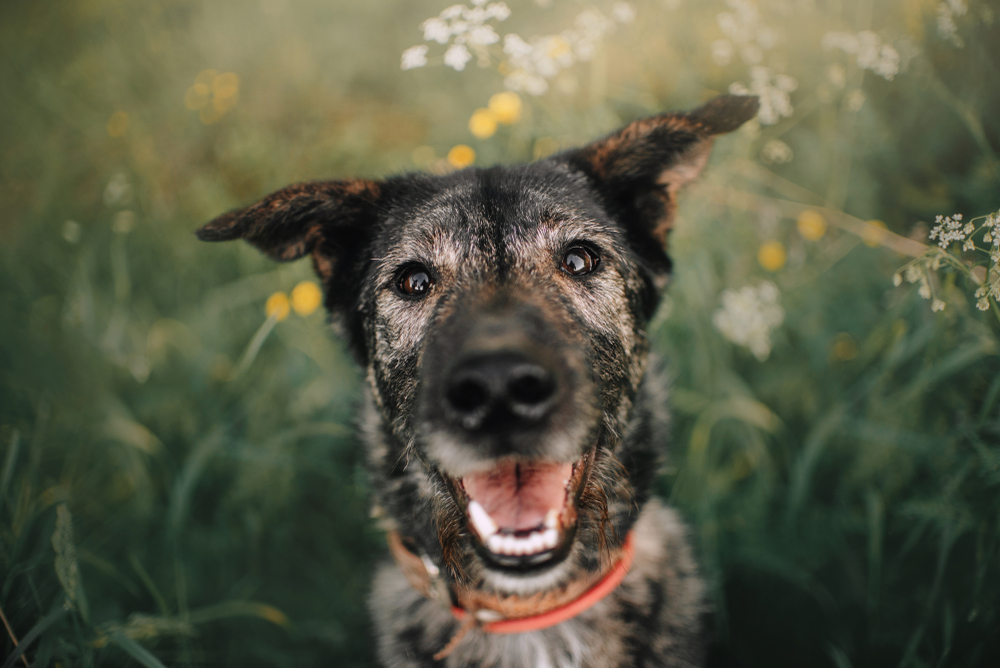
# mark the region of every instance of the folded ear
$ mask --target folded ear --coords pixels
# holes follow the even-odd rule
[[[350,306],[360,290],[360,275],[363,270],[364,256],[363,250],[374,234],[382,188],[380,183],[358,179],[337,181],[311,182],[292,185],[271,194],[249,207],[234,210],[220,216],[196,231],[198,238],[205,241],[222,241],[245,239],[276,261],[291,261],[310,254],[317,274],[323,283],[326,307],[333,314],[339,316],[356,351],[363,354]]]
[[[756,115],[759,105],[758,97],[723,95],[688,113],[670,113],[636,121],[609,136],[559,157],[587,176],[611,210],[638,244],[638,248],[659,275],[657,283],[664,281],[670,266],[665,253],[667,234],[672,227],[678,190],[698,176],[708,160],[714,136],[733,131]]]

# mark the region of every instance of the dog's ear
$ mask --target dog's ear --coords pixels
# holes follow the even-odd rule
[[[559,156],[573,168],[584,173],[635,242],[662,284],[671,265],[665,254],[667,234],[672,227],[678,190],[698,176],[708,159],[714,136],[733,131],[756,115],[759,105],[758,97],[723,95],[688,113],[670,113],[636,121],[608,136],[583,147]]]
[[[227,212],[196,231],[198,238],[205,241],[222,241],[245,239],[276,261],[292,261],[309,254],[324,289],[325,305],[331,314],[339,318],[356,353],[363,355],[357,324],[353,322],[351,304],[358,294],[360,278],[364,263],[363,250],[374,234],[383,189],[381,183],[358,179],[301,183],[276,191],[251,206]]]

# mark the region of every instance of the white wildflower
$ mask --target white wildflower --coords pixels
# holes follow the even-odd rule
[[[432,18],[422,22],[421,27],[424,32],[424,39],[427,41],[435,41],[440,44],[446,44],[451,37],[452,33],[449,24],[445,21],[439,18]]]
[[[489,64],[489,56],[484,47],[499,42],[500,38],[493,26],[487,24],[490,20],[502,21],[509,17],[512,12],[504,2],[494,2],[487,5],[487,0],[474,0],[472,8],[461,4],[449,6],[437,16],[426,20],[420,24],[425,41],[446,45],[450,43],[444,58],[446,64],[457,70],[462,70],[472,55],[466,45],[473,47],[476,51],[481,65]],[[404,52],[402,58],[402,69],[421,67],[426,64],[427,48],[412,47]]]
[[[970,224],[962,226],[962,214],[953,214],[955,215],[946,217],[939,215],[935,218],[936,225],[930,230],[929,237],[930,240],[936,240],[938,244],[942,249],[946,249],[954,242],[964,242],[966,238],[975,228],[969,229]]]
[[[772,125],[776,123],[783,117],[790,117],[793,112],[789,93],[797,88],[797,81],[792,77],[785,75],[775,75],[771,69],[763,66],[755,66],[750,68],[751,83],[749,87],[739,82],[732,84],[729,88],[730,93],[738,95],[755,95],[759,97],[760,103],[760,109],[757,118],[762,125]]]
[[[781,164],[789,162],[793,160],[794,154],[792,150],[786,143],[779,139],[770,139],[763,147],[761,151],[761,158],[765,163],[772,164]]]
[[[505,78],[504,83],[505,87],[511,90],[525,92],[536,97],[542,95],[548,91],[549,85],[545,78],[534,74],[531,74],[523,70],[519,70],[512,73]]]
[[[821,41],[821,46],[825,50],[839,49],[850,55],[854,55],[857,65],[863,69],[867,69],[888,80],[892,80],[900,69],[900,57],[898,51],[889,44],[883,44],[881,38],[875,33],[867,30],[858,33],[840,32],[832,31],[825,34]]]
[[[510,16],[511,11],[507,5],[503,2],[498,2],[494,3],[490,3],[486,8],[487,17],[495,19],[498,21],[504,21]]]
[[[467,48],[464,44],[454,44],[449,47],[444,56],[444,63],[457,71],[462,71],[465,67],[466,63],[470,60],[472,56]]]
[[[719,13],[716,18],[718,25],[723,33],[738,49],[742,59],[747,65],[757,65],[763,61],[765,53],[775,47],[780,42],[778,33],[761,22],[757,6],[749,0],[727,0],[726,4],[734,11]],[[713,43],[713,53],[716,48]]]
[[[475,27],[468,31],[467,40],[469,44],[478,45],[487,45],[499,42],[499,36],[495,31],[492,26],[485,25]]]
[[[761,361],[766,360],[772,349],[771,332],[782,324],[785,313],[779,302],[781,293],[773,283],[765,281],[756,287],[745,286],[739,290],[726,289],[721,296],[722,305],[713,316],[713,323],[726,338],[739,345],[745,346]]]
[[[948,0],[945,2],[940,2],[937,7],[937,15],[936,20],[938,33],[941,38],[952,42],[955,46],[960,48],[964,46],[964,42],[958,34],[958,27],[954,17],[966,15],[967,7],[964,0]]]
[[[922,277],[921,282],[920,288],[918,290],[918,295],[925,299],[931,299],[931,291],[929,283],[926,277]]]
[[[931,310],[935,312],[944,310],[946,306],[945,302],[939,299],[934,299],[931,306]]]
[[[467,9],[464,5],[454,5],[448,7],[439,14],[440,18],[446,21],[450,21],[463,16]]]
[[[421,67],[427,64],[427,60],[426,55],[429,48],[425,45],[418,45],[405,50],[402,54],[401,63],[401,69],[406,70]]]
[[[549,89],[549,81],[564,69],[580,61],[586,61],[592,58],[606,33],[614,28],[615,24],[595,9],[587,9],[575,19],[574,27],[559,34],[532,37],[530,43],[514,33],[504,36],[503,52],[509,56],[508,62],[512,71],[505,79],[505,86],[509,89],[535,95],[541,95]]]
[[[980,311],[985,311],[989,309],[989,302],[986,298],[982,298],[977,301],[976,305],[977,309],[982,310]]]

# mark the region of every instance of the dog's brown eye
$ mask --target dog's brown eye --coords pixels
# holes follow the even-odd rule
[[[591,250],[581,246],[577,246],[569,249],[563,258],[561,267],[563,271],[573,276],[578,276],[590,273],[596,269],[599,263],[599,257]]]
[[[426,294],[432,285],[433,281],[427,269],[419,265],[415,265],[402,272],[398,281],[398,287],[405,295],[420,296]]]

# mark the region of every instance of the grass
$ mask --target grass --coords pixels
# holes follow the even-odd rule
[[[0,633],[2,665],[372,665],[374,655],[365,599],[372,565],[386,554],[382,535],[368,515],[367,479],[352,422],[362,378],[319,312],[267,322],[266,299],[311,278],[307,263],[273,266],[248,247],[199,244],[190,232],[205,220],[295,180],[438,169],[451,146],[468,143],[480,164],[515,161],[588,140],[640,115],[689,106],[749,76],[746,62],[712,60],[712,42],[724,38],[716,14],[735,9],[724,3],[635,2],[638,20],[610,32],[594,60],[565,70],[543,97],[525,96],[521,120],[479,140],[466,129],[470,115],[504,87],[495,67],[399,69],[399,53],[422,40],[418,25],[446,3],[227,2],[7,2],[0,25],[0,373],[0,609],[19,644]],[[720,140],[705,177],[685,198],[671,248],[676,272],[652,334],[673,378],[674,437],[661,491],[690,521],[716,607],[715,662],[735,666],[991,666],[1000,658],[1000,327],[994,311],[979,312],[963,254],[929,278],[947,308],[935,313],[912,285],[891,283],[939,214],[983,215],[1000,210],[999,16],[975,0],[956,21],[962,46],[938,31],[936,2],[862,0],[795,5],[759,2],[759,20],[781,34],[763,64],[796,77],[792,115]],[[785,314],[765,361],[726,339],[713,323],[723,290],[774,282]],[[901,54],[901,69],[891,81],[858,67],[854,56],[817,47],[826,32],[870,29]],[[529,35],[560,32],[583,7],[510,2],[513,14],[497,31]],[[221,93],[217,119],[189,95],[196,84],[227,72],[238,74],[238,95]],[[795,221],[803,209],[824,211],[824,234],[803,236]],[[756,259],[762,243],[780,243],[784,260],[767,270]],[[884,236],[865,222],[878,219],[897,236]]]

